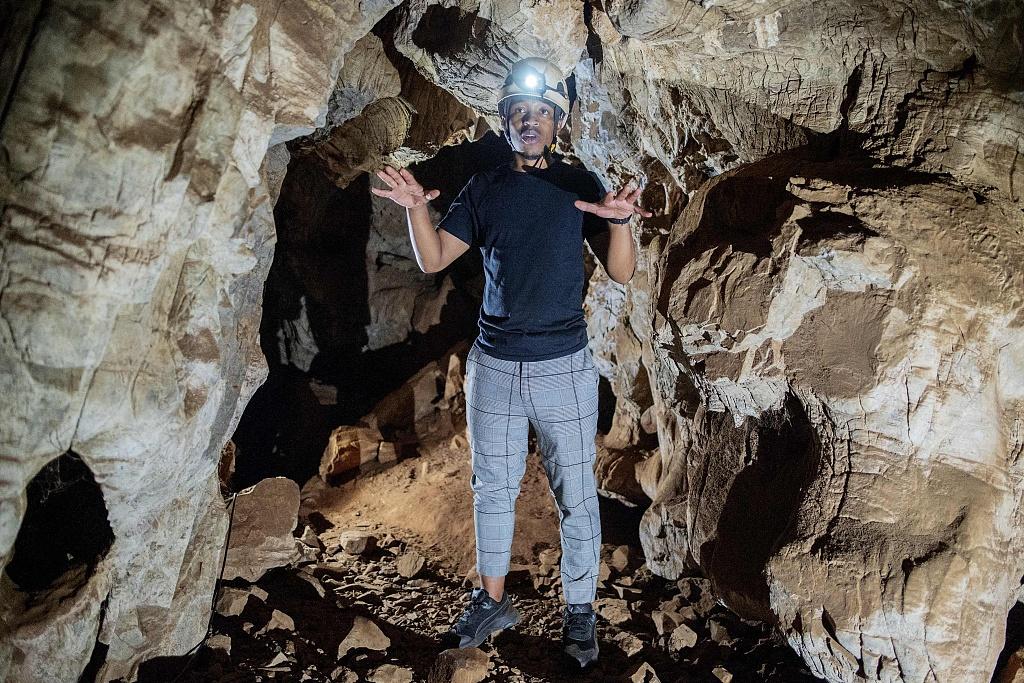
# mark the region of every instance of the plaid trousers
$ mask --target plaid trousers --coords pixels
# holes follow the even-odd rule
[[[509,570],[515,519],[515,503],[525,471],[530,424],[537,435],[538,447],[559,516],[562,553],[560,570],[564,597],[568,604],[590,603],[595,599],[601,541],[600,516],[594,472],[599,376],[588,346],[560,358],[538,361],[508,361],[489,356],[474,345],[468,353],[465,384],[468,431],[471,450],[477,571],[482,576],[505,576]]]

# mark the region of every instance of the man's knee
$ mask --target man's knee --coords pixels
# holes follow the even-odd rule
[[[473,473],[471,480],[471,489],[476,497],[486,499],[497,498],[503,500],[507,500],[510,496],[513,500],[518,497],[520,490],[520,483],[518,479],[497,479],[483,478]]]

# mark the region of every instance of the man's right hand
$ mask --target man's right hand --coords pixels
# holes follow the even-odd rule
[[[390,199],[401,206],[409,209],[425,205],[440,195],[440,190],[433,190],[425,191],[408,170],[404,169],[397,170],[389,166],[385,166],[382,170],[377,171],[376,175],[391,189],[385,190],[373,187],[369,188],[374,195]]]

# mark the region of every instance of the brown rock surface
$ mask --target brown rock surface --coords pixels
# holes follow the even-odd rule
[[[362,465],[377,460],[383,438],[376,428],[365,425],[341,426],[332,431],[322,457],[319,469],[320,476],[328,485],[333,485],[347,472],[358,468]]]
[[[427,678],[428,683],[478,683],[487,677],[490,666],[490,656],[478,648],[468,648],[464,649],[448,649],[439,654]]]
[[[253,583],[268,570],[297,560],[300,556],[297,539],[292,534],[297,525],[299,504],[299,489],[295,482],[279,477],[267,479],[239,493],[234,503],[233,521],[223,574],[225,580],[240,578]]]
[[[339,644],[338,649],[338,659],[344,657],[349,651],[360,648],[379,651],[386,650],[391,642],[374,621],[360,616],[356,616],[349,631]]]
[[[726,604],[746,616],[777,621],[817,674],[832,680],[853,680],[864,669],[875,678],[927,676],[977,681],[990,673],[1001,646],[1006,612],[1015,600],[1024,558],[1013,551],[1019,534],[1015,461],[1004,454],[1018,450],[1012,425],[1020,420],[1022,391],[999,370],[1024,347],[1014,322],[1021,314],[1020,242],[1012,209],[997,196],[981,203],[959,183],[931,176],[820,164],[793,154],[724,174],[701,189],[675,228],[665,252],[658,318],[672,344],[659,348],[657,365],[662,396],[663,470],[642,534],[651,567],[672,578],[693,560],[708,573]],[[757,197],[755,215],[728,208],[740,197]],[[978,630],[1000,634],[992,639],[967,637]]]

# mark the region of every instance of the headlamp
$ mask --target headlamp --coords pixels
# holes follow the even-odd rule
[[[514,81],[518,87],[524,90],[539,95],[543,95],[548,89],[556,90],[548,87],[545,79],[544,74],[528,66],[523,66],[511,73],[506,80],[506,86]]]

